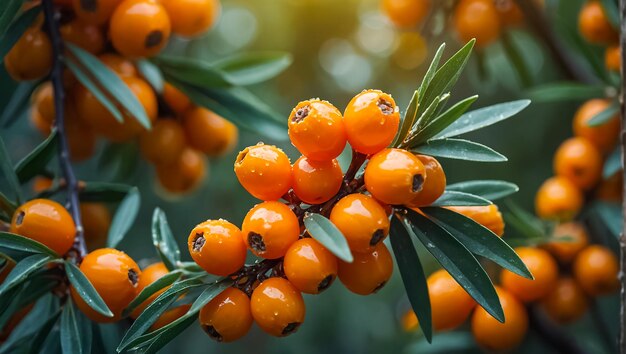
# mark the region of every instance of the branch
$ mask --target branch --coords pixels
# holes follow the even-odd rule
[[[623,201],[622,209],[623,217],[623,226],[622,233],[619,240],[620,250],[620,272],[619,276],[621,284],[620,298],[621,308],[620,315],[619,346],[618,348],[620,353],[626,353],[626,260],[626,188],[622,185]],[[621,54],[621,92],[620,96],[621,118],[621,141],[622,173],[626,179],[626,169],[624,169],[626,156],[626,107],[624,95],[626,91],[626,77],[625,73],[626,63],[626,0],[620,0],[620,32]]]
[[[84,237],[84,232],[81,219],[78,192],[78,182],[76,178],[71,164],[67,137],[65,129],[64,103],[65,99],[65,95],[63,83],[64,60],[63,55],[64,47],[59,31],[57,14],[54,9],[53,0],[44,0],[42,4],[49,35],[52,43],[54,59],[50,77],[53,87],[54,95],[55,120],[54,124],[59,136],[59,147],[58,151],[60,167],[66,182],[69,210],[73,218],[76,228],[76,234],[73,247],[70,251],[77,262],[80,262],[87,252]]]

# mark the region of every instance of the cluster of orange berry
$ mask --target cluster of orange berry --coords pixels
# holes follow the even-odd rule
[[[605,65],[608,70],[619,72],[621,65],[621,57],[619,41],[619,34],[609,21],[607,16],[606,11],[600,1],[594,0],[586,2],[579,12],[578,23],[579,32],[585,40],[592,44],[606,46],[605,55]]]

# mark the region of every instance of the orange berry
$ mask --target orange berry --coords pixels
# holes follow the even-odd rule
[[[165,312],[154,322],[150,328],[150,331],[155,331],[175,321],[184,315],[188,312],[192,305],[190,304],[184,304],[170,309]]]
[[[235,172],[238,179],[242,186],[254,197],[263,200],[276,200],[280,198],[291,188],[292,182],[292,174],[290,161],[286,154],[280,149],[275,146],[261,143],[254,146],[247,147],[238,154],[234,167]]]
[[[402,316],[401,320],[401,324],[404,331],[409,332],[413,331],[418,329],[419,325],[419,322],[415,313],[413,310],[409,310]]]
[[[338,276],[343,285],[352,292],[361,295],[367,295],[375,293],[385,286],[390,278],[393,271],[393,261],[390,252],[383,243],[379,243],[372,250],[365,252],[353,254],[354,259],[352,263],[349,263],[339,260]]]
[[[292,111],[288,120],[288,131],[291,142],[303,155],[312,160],[324,161],[333,159],[340,155],[345,147],[347,139],[341,113],[338,109],[329,102],[316,99],[309,100],[300,102]]]
[[[164,188],[167,192],[177,194],[187,193],[192,191],[199,187],[207,175],[208,165],[204,156],[199,152],[187,147],[183,151],[176,160],[169,164],[160,164],[156,165],[156,174],[160,186]]]
[[[561,177],[552,177],[544,182],[537,192],[535,200],[535,206],[537,215],[544,219],[570,220],[579,212],[582,207],[583,201],[583,196],[581,191],[568,179]]]
[[[293,190],[297,197],[304,202],[312,205],[324,203],[332,198],[341,189],[343,175],[340,165],[336,159],[324,161],[313,161],[302,155],[294,164],[292,168],[293,176]]]
[[[140,148],[142,155],[146,160],[156,164],[172,164],[177,160],[186,148],[186,140],[184,131],[182,127],[176,120],[163,118],[156,121],[151,130],[143,132],[140,136]]]
[[[579,188],[587,190],[595,186],[601,177],[603,165],[603,159],[599,150],[585,138],[576,137],[568,139],[561,144],[554,156],[554,170],[556,175],[567,178]]]
[[[34,199],[25,203],[18,207],[13,216],[10,228],[10,232],[32,239],[45,245],[52,249],[59,255],[63,255],[69,251],[73,244],[76,233],[76,228],[72,217],[64,207],[55,201],[44,199]]]
[[[166,267],[164,263],[160,262],[151,265],[145,268],[142,272],[141,277],[138,282],[137,289],[138,294],[145,289],[145,288],[169,273],[169,271]],[[168,287],[166,287],[160,290],[159,290],[149,297],[145,301],[135,308],[135,310],[131,313],[130,318],[136,319],[145,309],[149,305],[161,294],[166,291]]]
[[[216,23],[220,13],[221,8],[219,0],[159,0],[165,8],[170,18],[173,32],[179,35],[187,37],[191,37],[199,35],[207,31]]]
[[[54,92],[51,81],[46,81],[38,87],[33,95],[32,104],[32,108],[38,112],[43,120],[49,126],[53,124],[55,116]]]
[[[444,193],[446,185],[446,175],[440,163],[433,157],[422,155],[415,155],[422,163],[425,169],[425,174],[424,176],[425,180],[421,190],[417,194],[408,204],[408,205],[412,207],[429,206],[434,202]]]
[[[344,124],[348,140],[351,146],[357,151],[366,154],[374,154],[380,151],[389,145],[393,140],[398,130],[400,118],[399,109],[391,96],[379,90],[365,90],[354,97],[348,105],[344,113]]]
[[[123,55],[129,57],[149,57],[158,54],[166,45],[170,35],[171,28],[170,19],[165,9],[160,3],[155,0],[124,0],[113,12],[109,26],[109,34],[113,45],[118,52]]]
[[[311,238],[303,238],[293,243],[285,255],[283,266],[285,274],[292,285],[302,292],[310,294],[317,294],[327,289],[334,281],[337,275],[338,269],[338,264],[337,259],[334,255],[318,242]]]
[[[498,39],[501,33],[501,25],[499,15],[493,0],[461,0],[456,6],[454,17],[454,27],[461,41],[467,42],[474,38],[476,39],[476,46],[480,48],[484,48]]]
[[[432,7],[431,0],[381,0],[381,7],[389,19],[398,27],[415,27],[423,21],[429,13]]]
[[[337,202],[331,211],[330,218],[331,222],[340,230],[346,239],[351,250],[358,252],[369,252],[384,240],[388,236],[390,224],[388,217],[384,209],[376,200],[369,196],[357,193],[344,197]]]
[[[581,318],[589,307],[588,300],[582,288],[571,277],[563,277],[558,280],[555,286],[546,297],[542,300],[541,304],[546,313],[556,322],[560,324],[567,324],[575,321]]]
[[[53,61],[52,46],[47,34],[36,28],[28,28],[6,55],[4,58],[5,67],[8,73],[14,80],[19,81],[34,80],[42,78],[48,74],[52,66]]]
[[[115,322],[121,319],[121,313],[139,293],[138,284],[141,277],[141,272],[138,266],[132,258],[120,251],[109,248],[95,250],[83,258],[80,269],[91,283],[114,315],[114,317],[107,317],[98,313],[89,306],[80,296],[76,291],[74,287],[70,288],[72,298],[80,310],[89,318],[94,322],[105,323]]]
[[[623,174],[621,170],[620,171],[607,179],[601,181],[600,185],[596,188],[596,192],[595,197],[601,200],[612,202],[621,202],[622,198],[623,190]]]
[[[34,177],[32,189],[34,193],[40,193],[52,187],[53,185],[53,181],[51,178],[40,176]]]
[[[611,25],[606,15],[602,6],[599,1],[587,1],[583,6],[579,13],[578,24],[579,32],[588,42],[596,44],[609,44],[617,41],[619,38],[617,31]]]
[[[408,203],[415,198],[422,189],[426,176],[426,171],[422,162],[414,155],[406,150],[393,148],[388,148],[377,153],[371,158],[366,167],[364,173],[365,185],[369,193],[376,199],[388,204],[397,205]]]
[[[529,302],[541,299],[547,295],[554,287],[557,281],[559,273],[558,265],[555,260],[547,251],[538,248],[524,247],[516,247],[515,251],[531,273],[534,278],[533,280],[522,277],[506,269],[502,270],[500,277],[501,286],[508,291],[522,302]]]
[[[493,204],[486,206],[476,206],[454,207],[448,207],[446,208],[465,216],[471,219],[490,230],[495,234],[499,236],[503,236],[505,226],[503,217],[497,205]]]
[[[132,61],[119,55],[111,53],[106,53],[99,56],[98,59],[110,69],[122,77],[137,76],[137,71],[135,66]]]
[[[238,140],[238,129],[233,123],[225,119],[213,112],[205,108],[197,107],[187,111],[184,116],[184,129],[190,145],[196,149],[201,151],[210,156],[219,156],[231,152],[236,145]]]
[[[242,234],[238,227],[227,221],[222,219],[218,220],[208,220],[197,225],[190,233],[188,239],[188,246],[189,252],[196,263],[210,274],[222,276],[228,276],[243,267],[246,257],[246,248],[242,238]]]
[[[186,111],[192,107],[192,103],[190,99],[183,93],[171,84],[166,82],[164,83],[162,95],[165,102],[174,112],[178,114],[182,114]]]
[[[572,262],[578,253],[588,246],[589,240],[586,230],[582,224],[575,222],[570,222],[557,225],[553,232],[553,240],[545,245],[548,251],[556,257],[561,262],[566,264]],[[562,238],[567,238],[569,239],[558,241]]]
[[[52,129],[52,124],[46,121],[39,112],[35,109],[31,109],[29,117],[30,122],[32,126],[40,132],[43,136],[47,136],[51,133]]]
[[[241,290],[234,288],[227,288],[213,299],[201,309],[199,316],[199,321],[202,328],[211,338],[219,342],[232,342],[244,336],[248,332],[252,325],[253,320],[251,310],[250,298]]]
[[[244,219],[242,226],[243,239],[246,245],[255,255],[268,259],[274,259],[283,257],[291,245],[298,240],[300,232],[300,228],[298,219],[292,210],[284,204],[276,201],[267,201],[256,205],[248,212]]]
[[[455,329],[465,322],[476,305],[473,299],[456,281],[446,270],[440,269],[429,276],[427,280],[429,295],[431,306],[433,328],[438,331],[443,331]]]
[[[618,290],[620,286],[618,278],[619,268],[619,263],[616,257],[608,248],[597,245],[591,245],[580,252],[576,258],[573,265],[573,273],[576,280],[588,295],[595,296],[606,295],[614,292]]]
[[[477,343],[481,346],[491,351],[509,351],[521,344],[528,330],[528,314],[526,308],[509,292],[501,288],[496,286],[496,290],[506,319],[504,323],[500,323],[481,307],[477,307],[472,316],[471,323],[471,331]]]
[[[603,124],[598,126],[589,126],[588,122],[595,116],[608,108],[610,104],[609,100],[599,99],[591,99],[584,103],[577,111],[574,117],[573,124],[574,135],[580,137],[586,138],[600,150],[604,153],[610,152],[616,144],[619,138],[620,122],[617,114],[609,120]]]
[[[495,5],[498,12],[501,23],[505,26],[518,26],[524,22],[524,14],[514,0],[495,0]]]
[[[109,21],[112,14],[117,7],[123,0],[94,0],[90,1],[80,0],[73,0],[73,8],[78,18],[87,23],[98,25],[102,25]]]
[[[72,21],[62,25],[59,30],[63,39],[68,42],[72,43],[93,54],[97,54],[103,51],[105,46],[105,37],[101,29],[96,25],[87,23],[77,20]]]
[[[297,331],[297,330],[304,320],[305,316],[305,305],[302,296],[290,282],[283,278],[269,278],[261,283],[253,292],[251,298],[251,310],[253,318],[260,328],[269,334],[280,337],[289,335]]]
[[[106,242],[107,237],[112,218],[109,210],[105,204],[92,202],[81,202],[80,206],[82,222],[84,230],[85,240],[89,249],[95,249],[103,246]]]
[[[74,161],[78,162],[86,160],[95,154],[97,136],[95,134],[87,123],[78,117],[73,102],[69,101],[66,106],[65,115],[65,132],[68,140],[70,157]]]

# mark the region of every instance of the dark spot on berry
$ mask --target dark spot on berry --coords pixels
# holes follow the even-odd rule
[[[384,230],[380,229],[377,229],[373,234],[371,239],[370,240],[370,246],[374,246],[384,239],[385,235]]]
[[[21,225],[25,216],[25,212],[24,211],[20,211],[17,216],[16,219],[16,225]]]
[[[138,276],[137,272],[133,269],[131,267],[128,272],[128,278],[134,287],[138,282]]]
[[[145,43],[144,44],[146,48],[149,48],[157,46],[161,44],[163,40],[164,37],[162,32],[158,30],[154,30],[147,35],[145,39]]]
[[[376,293],[386,285],[386,281],[381,282],[378,286],[377,286],[373,289],[372,293]]]
[[[581,167],[574,167],[572,170],[572,171],[575,176],[580,176],[578,177],[584,176],[585,172],[585,168]]]
[[[388,102],[381,98],[381,99],[378,100],[377,105],[383,114],[388,115],[394,113],[394,107]]]
[[[413,176],[412,187],[412,192],[416,193],[417,192],[421,191],[424,183],[424,178],[422,174],[417,174]]]
[[[202,232],[197,232],[192,243],[192,247],[193,251],[198,252],[201,250],[204,245],[206,241],[206,240]]]
[[[82,10],[89,12],[96,12],[98,8],[98,0],[80,0],[80,6]]]
[[[208,334],[210,338],[219,342],[221,342],[223,341],[223,337],[217,331],[213,326],[203,326],[204,331]]]
[[[332,285],[333,281],[334,281],[335,277],[334,275],[328,275],[319,283],[318,288],[318,292],[321,292],[325,290]]]
[[[297,331],[301,323],[297,322],[291,322],[284,328],[281,334],[285,336],[293,333]]]
[[[247,149],[239,153],[236,159],[236,165],[240,165],[244,162],[243,161],[247,155],[248,154],[248,150]]]
[[[297,110],[292,119],[293,122],[298,123],[302,121],[309,115],[310,111],[310,107],[308,106],[304,106]]]
[[[266,247],[264,243],[262,235],[259,234],[254,232],[250,232],[248,235],[248,242],[251,248],[256,251],[258,252],[262,252],[266,251]]]

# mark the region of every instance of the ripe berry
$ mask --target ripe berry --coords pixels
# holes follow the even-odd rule
[[[92,23],[96,25],[101,25],[107,22],[116,8],[123,0],[93,0],[89,1],[81,0],[73,0],[73,9],[79,19],[86,23]]]
[[[602,152],[607,153],[611,151],[618,141],[620,125],[619,118],[617,114],[609,120],[603,124],[598,126],[589,126],[588,122],[595,116],[608,108],[610,104],[609,101],[601,99],[592,99],[583,104],[577,111],[574,117],[573,124],[574,135],[580,137],[586,138]]]
[[[476,305],[475,301],[472,298],[454,279],[446,270],[440,269],[429,276],[427,280],[429,296],[431,305],[433,328],[438,331],[450,330],[456,328],[464,323]]]
[[[454,27],[461,41],[467,42],[473,38],[476,38],[476,46],[480,48],[484,48],[498,39],[501,33],[501,25],[499,15],[493,0],[461,0],[456,6],[454,17]]]
[[[349,290],[354,293],[361,295],[368,295],[379,291],[389,280],[393,271],[393,262],[390,252],[384,244],[380,243],[371,250],[366,252],[358,253],[353,253],[354,259],[352,263],[347,263],[340,260],[339,263],[338,276],[342,284]]]
[[[617,31],[613,28],[608,19],[600,2],[598,1],[587,1],[583,6],[579,13],[578,24],[579,32],[588,42],[596,44],[608,44],[616,42],[619,38]]]
[[[293,178],[293,190],[297,197],[304,202],[311,205],[324,203],[332,198],[341,189],[343,175],[341,168],[337,160],[317,161],[313,161],[302,155],[294,164],[292,168]]]
[[[289,207],[282,203],[274,201],[268,201],[256,205],[248,212],[244,219],[242,226],[243,239],[246,245],[255,255],[268,259],[276,259],[284,256],[290,246],[297,241],[300,233],[300,228],[298,219],[294,213]]]
[[[495,234],[499,236],[503,236],[505,226],[503,217],[497,205],[494,204],[486,206],[477,206],[455,207],[446,207],[449,209],[465,216],[471,219],[490,230]]]
[[[187,193],[192,191],[199,187],[201,183],[207,175],[208,165],[204,156],[199,152],[187,147],[183,151],[176,160],[169,164],[160,164],[156,165],[156,173],[159,184],[168,192],[176,194]]]
[[[404,331],[409,332],[416,330],[419,328],[419,322],[415,313],[413,310],[409,310],[402,316],[401,320],[401,324]]]
[[[581,318],[587,310],[589,305],[587,297],[580,285],[570,277],[561,277],[558,281],[548,295],[542,300],[541,304],[545,312],[556,322],[560,324],[566,324],[571,323]]]
[[[524,19],[524,15],[519,7],[515,2],[515,0],[496,0],[494,1],[499,17],[500,21],[503,26],[508,26],[510,27],[517,26],[523,23]]]
[[[538,248],[524,247],[517,247],[515,251],[531,273],[535,279],[526,279],[506,269],[500,273],[501,286],[523,302],[529,302],[541,299],[547,295],[554,287],[558,278],[559,272],[557,263],[551,255],[546,251]]]
[[[235,172],[239,181],[244,188],[254,197],[263,200],[276,200],[280,198],[291,188],[292,182],[292,177],[291,164],[286,154],[280,149],[274,146],[261,143],[246,148],[238,154],[234,167]]]
[[[619,172],[615,174],[607,179],[603,180],[595,190],[595,198],[605,201],[614,202],[622,202],[623,184],[623,174],[620,170]]]
[[[567,264],[572,262],[578,253],[587,247],[589,240],[586,230],[582,224],[575,222],[570,222],[557,225],[553,232],[552,239],[555,240],[546,244],[547,250],[557,258],[561,262]],[[567,238],[567,240],[559,240],[563,238]]]
[[[165,8],[170,18],[173,32],[179,35],[187,37],[191,37],[199,35],[207,31],[216,23],[220,13],[221,8],[219,0],[160,0],[160,2]]]
[[[52,85],[50,81],[46,81],[38,87],[33,95],[32,104],[32,109],[37,111],[41,117],[48,125],[52,124],[55,118],[54,91]]]
[[[409,28],[411,27],[415,27],[423,21],[429,13],[432,7],[431,0],[381,0],[381,6],[387,16],[396,26]]]
[[[366,154],[374,154],[380,151],[389,145],[393,140],[398,130],[400,118],[399,109],[391,96],[379,90],[367,90],[360,93],[353,98],[348,105],[344,113],[344,124],[348,140],[351,146],[357,151]]]
[[[158,119],[151,130],[143,132],[140,136],[140,148],[142,155],[146,160],[155,164],[172,164],[177,160],[186,148],[186,142],[185,133],[182,127],[176,120],[170,119]]]
[[[292,285],[302,292],[310,294],[317,294],[327,289],[331,285],[337,276],[338,268],[337,258],[329,251],[317,241],[311,238],[303,238],[292,244],[285,255],[283,265],[285,274]]]
[[[137,292],[139,293],[145,289],[145,288],[169,273],[169,272],[164,263],[159,262],[151,265],[147,267],[143,270],[137,286]],[[130,318],[136,319],[145,309],[149,305],[161,294],[166,291],[168,287],[166,287],[160,290],[159,290],[149,297],[145,301],[135,308],[135,310],[131,313]]]
[[[71,157],[72,161],[79,162],[89,159],[95,153],[97,137],[89,125],[78,116],[74,107],[74,106],[70,100],[66,106],[65,117],[65,132],[68,140],[70,157]]]
[[[112,53],[106,53],[99,56],[98,59],[110,69],[116,73],[121,77],[128,77],[130,76],[135,77],[138,75],[137,70],[133,62],[119,55]]]
[[[621,49],[619,45],[608,46],[605,52],[605,67],[610,71],[614,71],[619,73],[621,68]]]
[[[611,251],[605,247],[597,245],[591,245],[579,253],[574,262],[573,267],[573,273],[577,282],[579,283],[586,293],[592,296],[598,296],[610,294],[618,290],[620,285],[618,280],[619,264],[617,259]]]
[[[346,144],[347,139],[341,113],[338,109],[329,102],[316,99],[309,100],[300,102],[292,111],[288,120],[288,131],[291,142],[304,156],[311,160],[325,161],[334,159],[342,153]]]
[[[68,211],[61,205],[55,201],[44,199],[33,199],[18,207],[13,216],[10,228],[10,232],[35,240],[47,246],[53,250],[59,255],[63,255],[69,251],[73,244],[76,232],[74,221]]]
[[[407,204],[412,207],[418,207],[431,205],[434,202],[444,193],[446,185],[446,175],[440,163],[433,157],[422,155],[415,155],[422,163],[425,169],[424,182],[422,188],[412,200]]]
[[[346,239],[351,250],[358,252],[363,252],[370,251],[387,237],[390,225],[388,217],[382,206],[375,200],[371,197],[358,193],[345,196],[337,202],[333,208],[330,215],[330,220],[342,233]]]
[[[192,107],[192,103],[190,99],[183,93],[171,84],[166,82],[164,85],[162,95],[165,102],[174,112],[178,114],[182,114]]]
[[[189,252],[195,262],[206,271],[211,274],[222,276],[227,276],[238,270],[244,265],[246,257],[246,249],[242,238],[242,234],[238,227],[227,221],[222,219],[218,220],[208,220],[197,225],[190,233],[188,239],[188,246]]]
[[[79,20],[74,20],[61,26],[59,30],[63,39],[68,42],[72,43],[93,54],[96,55],[103,51],[105,47],[105,37],[100,27],[96,25],[83,22]]]
[[[167,43],[170,35],[171,28],[170,19],[165,9],[160,3],[155,0],[124,0],[113,12],[109,26],[109,34],[113,45],[118,52],[123,55],[129,57],[148,57],[153,56],[160,52]]]
[[[280,337],[289,335],[295,332],[303,322],[305,317],[305,305],[301,293],[287,280],[283,278],[269,278],[261,283],[253,292],[251,298],[251,311],[254,319],[261,329],[271,335]]]
[[[25,32],[14,45],[4,58],[5,67],[8,73],[14,80],[19,81],[34,80],[42,78],[48,74],[52,66],[53,59],[52,50],[52,46],[47,34],[36,28],[28,28]]]
[[[368,191],[373,197],[382,202],[393,205],[399,205],[408,203],[415,198],[422,189],[426,176],[426,171],[422,162],[413,154],[403,149],[387,148],[372,156],[364,171],[365,185]]]
[[[232,342],[242,337],[248,332],[252,325],[253,320],[251,310],[250,298],[241,290],[234,288],[227,288],[213,299],[201,309],[199,316],[199,321],[202,328],[211,338],[219,342]]]
[[[575,185],[583,190],[587,190],[595,186],[601,177],[603,165],[603,159],[599,150],[585,138],[575,137],[565,140],[558,149],[554,157],[554,171],[556,175],[567,178]]]
[[[209,156],[219,156],[228,153],[236,146],[238,138],[238,132],[237,128],[234,124],[211,111],[205,108],[197,107],[187,111],[184,116],[184,129],[190,145],[196,149],[203,152]]]
[[[122,312],[138,294],[138,284],[141,277],[141,272],[134,260],[124,253],[115,249],[107,248],[96,250],[88,254],[83,260],[80,266],[81,270],[113,313],[115,317],[107,317],[98,313],[89,306],[80,296],[72,286],[71,293],[72,298],[80,310],[92,320],[101,323],[106,323],[115,322],[121,319]]]
[[[112,218],[109,210],[105,204],[92,202],[81,202],[80,206],[82,223],[83,225],[85,240],[89,249],[94,249],[103,247],[106,242],[107,237]]]
[[[571,182],[567,179],[562,177],[552,177],[544,182],[537,192],[535,200],[535,206],[537,215],[542,218],[546,219],[571,220],[581,209],[583,202],[583,196],[581,191]]]

